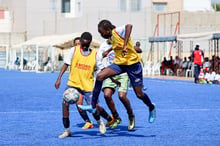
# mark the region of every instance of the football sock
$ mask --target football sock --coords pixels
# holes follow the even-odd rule
[[[111,121],[112,119],[109,120],[109,116],[111,118],[107,112],[103,109],[100,111],[100,115],[105,119],[108,121]]]
[[[93,115],[94,119],[97,121],[101,120],[100,119],[100,113],[96,110],[95,114],[94,112]]]
[[[119,113],[118,115],[117,111],[116,111],[112,113],[114,118],[117,119],[119,118]]]
[[[101,91],[103,81],[96,80],[93,92],[92,99],[92,108],[95,108],[98,101],[99,95]]]
[[[148,106],[150,111],[152,111],[154,108],[154,106],[146,93],[144,93],[144,97],[141,97],[142,101]]]
[[[91,124],[91,122],[86,112],[86,111],[81,110],[77,107],[79,113],[82,118],[85,122],[90,122]]]
[[[69,117],[65,118],[64,116],[63,119],[63,124],[65,128],[69,128],[70,124],[70,122]]]

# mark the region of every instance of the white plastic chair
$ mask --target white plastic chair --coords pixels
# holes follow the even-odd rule
[[[195,76],[194,75],[194,64],[192,64],[191,69],[187,69],[186,72],[186,79],[188,77],[188,73],[190,77],[190,75],[189,73],[191,73],[192,76],[191,77]]]

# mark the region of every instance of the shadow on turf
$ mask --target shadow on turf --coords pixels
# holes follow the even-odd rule
[[[94,138],[94,136],[99,137],[114,137],[123,136],[128,137],[126,136],[137,137],[156,137],[156,135],[143,135],[133,133],[138,129],[141,129],[141,127],[137,127],[136,125],[135,130],[131,131],[128,131],[128,127],[126,126],[120,125],[115,129],[113,130],[107,127],[106,132],[104,135],[99,133],[98,125],[96,124],[94,124],[94,128],[93,129],[89,129],[80,131],[73,132],[71,133],[71,137],[83,137],[83,135],[87,135],[92,136],[91,138]],[[84,123],[80,123],[82,124],[77,124],[78,127],[82,127]],[[85,137],[89,139],[90,137]]]

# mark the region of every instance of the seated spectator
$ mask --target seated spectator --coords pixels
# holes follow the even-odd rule
[[[174,74],[174,61],[172,57],[173,56],[170,56],[170,60],[168,60],[168,66],[167,64],[166,69],[171,69]]]
[[[50,59],[50,57],[48,57],[48,58],[43,64],[43,66],[45,66],[49,63]]]
[[[58,57],[58,61],[63,61],[63,58],[61,54],[59,54]]]
[[[164,75],[165,74],[165,70],[168,64],[168,62],[165,56],[164,59],[161,63],[161,70],[160,68],[161,72],[161,75]]]
[[[205,70],[205,79],[208,84],[210,82],[210,78],[211,74],[209,70]]]
[[[177,56],[176,55],[174,62],[174,74],[177,75],[177,70],[180,69],[181,69],[181,75],[182,73],[182,60]]]
[[[183,75],[184,77],[187,69],[188,69],[188,65],[187,58],[185,56],[184,59],[182,63]]]
[[[26,66],[27,64],[27,60],[23,58],[23,66]]]
[[[189,56],[188,59],[187,69],[192,69],[192,66],[193,64],[191,56]]]
[[[220,72],[216,73],[216,75],[214,81],[215,84],[220,84]]]
[[[19,57],[17,57],[14,63],[15,65],[19,66],[20,65],[20,61]]]
[[[46,60],[43,64],[44,68],[44,71],[48,71],[48,69],[52,69],[50,70],[53,71],[52,65],[50,59],[50,57],[48,57],[47,62]]]
[[[210,74],[211,72],[210,77],[210,82],[214,83],[215,78],[216,74],[216,73],[211,67],[210,69]]]
[[[206,84],[207,83],[205,77],[205,73],[203,72],[203,68],[201,68],[199,76],[199,83],[204,84]]]
[[[208,57],[205,57],[203,65],[204,70],[205,69],[209,69],[211,66],[211,62],[210,62]]]

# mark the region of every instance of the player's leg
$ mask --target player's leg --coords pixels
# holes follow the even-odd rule
[[[113,70],[109,68],[106,68],[104,69],[100,72],[97,74],[96,80],[93,92],[92,101],[92,108],[95,108],[98,101],[98,99],[102,86],[103,80],[107,79],[108,77],[113,76],[117,74],[118,73]]]
[[[59,134],[59,138],[63,138],[67,137],[71,135],[70,128],[68,127],[70,127],[69,112],[69,104],[64,101],[63,101],[62,105],[63,119],[63,123],[65,130],[60,136]]]
[[[82,129],[86,129],[93,128],[93,125],[88,116],[86,112],[86,111],[81,110],[78,106],[79,105],[83,105],[83,97],[80,93],[80,97],[76,104],[77,109],[80,115],[85,122],[85,124],[82,128]]]
[[[135,117],[133,113],[129,99],[127,97],[128,85],[130,81],[127,74],[122,74],[118,76],[118,78],[119,76],[118,81],[121,82],[121,86],[118,89],[118,96],[120,100],[123,104],[127,111],[128,115],[128,129],[129,131],[134,129],[135,125]]]
[[[95,120],[96,120],[99,127],[99,130],[101,134],[105,134],[106,132],[106,128],[104,123],[101,119],[100,116],[100,112],[101,112],[98,106],[97,107],[97,111],[96,109],[95,113],[93,113],[93,116]]]
[[[102,115],[105,119],[109,120],[113,120],[110,118],[112,117],[108,115],[108,114],[102,107],[98,106],[98,103],[97,105],[97,111],[96,109],[94,113],[93,111],[93,116],[94,118],[97,122],[99,126],[99,130],[101,134],[104,134],[106,132],[106,128],[104,122],[101,120],[100,115]],[[92,92],[86,92],[82,91],[84,92],[81,91],[82,95],[83,93],[84,99],[87,103],[89,105],[91,105],[92,96]]]
[[[137,97],[141,100],[148,106],[149,110],[149,123],[153,123],[156,117],[156,110],[155,106],[151,101],[147,94],[143,92],[142,87],[143,87],[143,83],[142,68],[140,63],[137,63],[130,66],[127,66],[126,69],[127,73],[129,77],[134,90]]]
[[[116,87],[117,87],[116,83],[112,82],[113,81],[109,78],[105,80],[103,86],[102,91],[103,89],[104,95],[104,97],[107,104],[112,114],[112,116],[114,120],[110,121],[106,123],[106,126],[111,127],[113,129],[115,129],[120,122],[121,122],[121,118],[120,118],[118,113],[115,107],[114,100],[113,102],[112,96],[114,93]],[[115,124],[114,123],[116,124],[112,127],[111,125]],[[116,79],[116,76],[113,78]],[[117,123],[115,122],[118,121]]]
[[[92,101],[91,105],[86,105],[88,106],[83,105],[79,105],[79,108],[83,110],[86,110],[90,112],[95,113],[96,109],[96,105],[98,102],[99,94],[100,94],[103,82],[103,80],[104,80],[109,77],[112,76],[113,76],[120,73],[120,67],[119,67],[115,64],[114,63],[112,64],[108,67],[104,69],[100,72],[97,75],[95,84],[92,97]],[[113,68],[117,68],[114,70],[115,69],[111,69]],[[111,68],[110,67],[111,67],[113,67]]]

